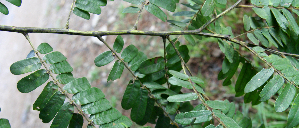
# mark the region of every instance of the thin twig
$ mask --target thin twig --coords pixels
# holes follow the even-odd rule
[[[135,30],[137,30],[137,26],[140,18],[141,16],[141,14],[146,3],[147,2],[142,2],[142,5],[139,11],[138,12],[138,16],[136,21],[132,29]]]
[[[138,79],[143,88],[145,88],[148,92],[150,96],[150,97],[154,98],[156,103],[158,106],[158,107],[162,108],[163,111],[166,116],[170,119],[171,123],[176,125],[177,127],[178,128],[179,128],[178,124],[173,121],[168,114],[162,107],[162,106],[152,94],[149,88],[146,87],[133,72],[129,67],[119,55],[117,55],[117,54],[108,44],[101,36],[96,36],[99,40],[103,42],[113,53],[118,59],[119,60],[122,62],[129,71],[134,78],[134,80],[136,79],[137,81]]]
[[[262,8],[266,6],[262,6],[250,5],[239,5],[235,8]],[[290,9],[294,9],[298,10],[299,8],[297,7],[295,7],[291,6],[287,8],[285,7],[279,7],[267,6],[270,8],[283,9],[283,8]]]
[[[68,17],[65,27],[65,29],[69,29],[69,23],[70,17],[74,8],[74,3],[75,5],[76,0],[73,0],[70,11]]]
[[[32,43],[28,34],[29,33],[23,33],[23,34],[31,46],[37,56],[46,70],[47,72],[50,76],[54,82],[54,84],[58,86],[62,93],[63,94],[64,94],[71,103],[74,107],[75,105],[75,107],[84,118],[95,128],[95,124],[87,117],[86,117],[84,113],[74,102],[67,94],[67,93],[59,83],[57,79],[54,76],[47,66],[45,62],[44,60],[43,62],[43,60],[39,54],[39,53],[35,48]]]

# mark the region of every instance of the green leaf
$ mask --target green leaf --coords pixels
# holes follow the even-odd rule
[[[155,128],[177,128],[175,126],[170,124],[170,120],[169,117],[164,116],[164,114],[161,114],[161,116],[160,114],[156,124]]]
[[[130,7],[125,8],[122,13],[138,13],[140,9],[139,8],[134,6],[130,6]],[[119,53],[119,52],[118,51],[118,53]]]
[[[294,32],[298,35],[299,35],[299,28],[297,23],[296,22],[296,21],[293,16],[287,9],[283,8],[282,11],[284,15],[290,24],[291,27]]]
[[[144,0],[123,0],[130,3],[139,5],[143,3],[142,2],[146,1]]]
[[[131,113],[130,116],[132,120],[132,121],[137,122],[143,121],[142,120],[145,115],[147,105],[147,101],[149,97],[148,96],[148,91],[146,89],[142,89],[140,88],[139,90],[140,92],[138,96],[137,95],[136,100],[133,106],[132,107]]]
[[[177,12],[172,15],[175,16],[185,16],[190,17],[195,16],[193,15],[197,13],[193,11],[180,11],[182,12]]]
[[[124,93],[123,98],[121,102],[121,105],[123,109],[127,110],[133,107],[134,106],[137,99],[138,95],[140,95],[140,85],[139,81],[135,81],[134,83],[128,85]]]
[[[113,121],[119,119],[122,115],[119,111],[114,108],[110,109],[110,110],[95,114],[90,116],[90,119],[94,121],[93,122],[97,125],[100,125],[108,123]]]
[[[57,79],[59,83],[64,84],[66,84],[76,79],[74,78],[72,73],[63,73],[58,75],[57,74],[56,79]]]
[[[64,73],[68,73],[73,71],[73,69],[67,61],[61,61],[63,62],[56,63],[51,65],[50,68],[51,71],[56,74]]]
[[[83,119],[82,115],[81,115],[77,113],[73,113],[72,119],[70,121],[69,127],[67,128],[82,128],[83,124]]]
[[[81,9],[77,7],[75,7],[73,11],[74,14],[87,20],[91,19],[90,18],[90,14],[88,12]]]
[[[113,81],[121,77],[124,67],[124,63],[120,62],[122,61],[117,60],[117,62],[116,60],[111,71],[109,74],[107,81],[111,81],[109,80]]]
[[[74,110],[74,106],[72,105],[68,102],[67,102],[63,104],[61,108],[58,112],[53,121],[50,128],[61,128],[65,127],[64,128],[68,126],[73,115]]]
[[[292,128],[298,125],[299,123],[299,113],[298,115],[299,109],[299,103],[298,105],[299,101],[299,95],[298,93],[293,103],[288,115],[287,126],[287,128]]]
[[[159,84],[155,82],[146,82],[142,84],[144,85],[148,88],[152,90],[163,89],[168,89]]]
[[[259,101],[265,101],[269,99],[281,88],[284,83],[284,79],[280,76],[278,75],[276,75],[268,82],[260,93],[261,100]]]
[[[227,1],[228,0],[217,0],[215,1],[219,4],[226,5]]]
[[[294,7],[299,7],[299,1],[297,0],[293,0],[292,5]]]
[[[227,45],[224,45],[225,49],[225,53],[224,51],[225,56],[231,64],[232,63],[234,62],[233,57],[234,59],[234,49],[233,45],[229,44],[225,44]]]
[[[170,77],[168,80],[170,84],[180,86],[188,89],[192,89],[193,88],[191,83],[189,81],[185,81],[177,78],[175,77]]]
[[[192,5],[188,3],[180,3],[183,5],[194,10],[198,11],[198,10],[202,7],[197,4],[194,4]]]
[[[263,85],[272,75],[274,73],[274,69],[272,68],[268,69],[263,69],[254,76],[252,78],[246,85],[244,91],[246,93],[251,92]]]
[[[151,115],[153,111],[155,102],[155,99],[149,98],[148,97],[147,102],[146,108],[144,116],[141,121],[137,122],[135,122],[139,125],[144,125],[149,121],[150,117],[149,115]]]
[[[121,56],[125,62],[130,62],[135,56],[136,58],[137,53],[138,55],[138,50],[134,45],[130,45],[124,49],[121,55]]]
[[[229,102],[227,100],[223,101],[217,100],[213,100],[215,101],[208,101],[205,103],[211,107],[211,108],[215,109],[219,109],[223,111],[225,113],[228,111],[230,106],[229,107]]]
[[[45,54],[49,53],[53,51],[53,48],[47,43],[42,43],[37,47],[37,52],[38,50],[41,54]]]
[[[26,59],[19,61],[18,61],[14,63],[10,66],[10,72],[15,75],[17,75],[24,74],[30,72],[35,71],[41,68],[41,64],[42,65],[39,59],[35,57],[33,57],[31,58]]]
[[[191,81],[195,83],[200,85],[204,84],[204,81],[201,79],[197,77],[190,77]]]
[[[244,15],[243,18],[244,29],[247,31],[251,30],[250,29],[250,20],[248,16],[246,15]]]
[[[165,68],[165,63],[163,58],[161,57],[157,57],[155,58],[149,59],[145,61],[142,63],[141,63],[140,67],[142,68],[139,68],[139,72],[143,74],[150,74],[161,70]]]
[[[166,0],[168,1],[164,0],[160,1],[162,0],[149,0],[149,2],[165,9],[169,11],[174,12],[176,8],[176,3],[172,0]]]
[[[60,109],[63,104],[66,97],[64,97],[66,96],[60,93],[62,92],[58,91],[49,99],[50,100],[46,103],[48,104],[40,111],[39,118],[41,119],[43,123],[47,123],[51,121],[55,116],[56,114]]]
[[[169,73],[176,77],[181,79],[184,80],[188,80],[189,78],[189,76],[185,74],[172,70],[169,70]]]
[[[274,40],[270,34],[268,29],[264,28],[261,30],[263,35],[265,36],[263,37],[266,37],[268,41],[269,42],[275,46],[276,47],[278,47],[277,42],[276,44],[276,40],[275,42]],[[262,44],[265,45],[266,47],[269,47],[269,45],[270,44]],[[267,45],[268,45],[268,46],[267,46]]]
[[[96,14],[101,14],[101,10],[100,6],[104,6],[107,4],[103,4],[101,1],[97,0],[76,0],[76,4],[75,2],[76,7],[88,12],[90,12]]]
[[[91,86],[89,82],[86,77],[82,77],[84,78],[79,78],[72,81],[67,84],[62,88],[68,92],[68,93],[75,94],[77,93],[88,89],[92,87]]]
[[[10,14],[9,13],[9,10],[8,9],[5,5],[0,2],[0,12],[6,15]]]
[[[268,15],[269,16],[265,11],[265,10],[261,8],[255,8],[257,7],[253,8],[252,8],[255,13],[260,17],[264,19],[267,19]]]
[[[119,34],[115,40],[113,47],[114,50],[118,53],[120,53],[123,48],[124,44],[123,38],[122,38]]]
[[[76,104],[78,104],[82,105],[97,101],[105,97],[104,93],[99,89],[95,87],[93,87],[89,89],[78,93],[74,95],[73,96],[72,98]]]
[[[279,37],[279,33],[277,32],[278,31],[273,28],[270,28],[269,31],[272,36],[280,46],[284,46],[283,45],[281,41],[281,38]]]
[[[185,93],[183,94],[179,94],[171,96],[170,96],[166,99],[170,102],[183,102],[187,101],[196,100],[198,97],[196,93]]]
[[[43,109],[46,105],[47,103],[50,99],[58,90],[58,86],[53,83],[55,82],[51,81],[44,87],[44,88],[40,95],[39,96],[36,100],[34,104],[33,105],[33,110],[37,110],[39,111]]]
[[[236,128],[241,128],[233,119],[223,114],[219,111],[217,110],[213,110],[214,114],[219,118],[220,118],[220,120],[224,123],[226,127],[231,128],[229,127]]]
[[[132,71],[136,71],[139,67],[141,63],[147,60],[147,56],[142,52],[140,50],[135,58],[134,56],[134,59],[129,62],[128,65]]]
[[[262,31],[258,30],[255,30],[254,33],[255,36],[261,43],[263,45],[266,47],[269,47],[269,43],[267,39],[263,36]]]
[[[276,9],[275,8],[271,8],[271,10],[277,22],[282,29],[286,30],[287,28],[288,23],[286,18]]]
[[[201,12],[203,15],[204,16],[210,16],[213,12],[215,7],[214,0],[206,0],[202,7]]]
[[[84,105],[81,106],[82,111],[86,114],[95,114],[100,112],[105,111],[113,107],[111,106],[109,101],[107,99],[103,98],[104,99],[101,99],[98,101]]]
[[[288,108],[292,101],[296,93],[296,88],[292,85],[288,83],[283,89],[276,101],[274,106],[276,111],[276,112],[280,112],[284,111]]]
[[[31,58],[35,56],[35,51],[33,50],[31,50],[28,54],[26,58],[26,59]]]
[[[10,124],[8,119],[0,118],[0,127],[3,128],[11,128]],[[0,2],[0,4],[1,4],[1,3]]]
[[[282,0],[280,3],[281,6],[285,7],[289,7],[291,4],[293,0]]]
[[[194,46],[195,45],[195,41],[193,37],[191,36],[193,35],[184,35],[185,39],[192,45]]]
[[[100,128],[126,128],[131,127],[132,123],[133,124],[131,120],[127,117],[125,116],[121,116],[120,118],[110,123],[106,124],[100,126]]]
[[[200,123],[208,121],[212,119],[211,112],[208,110],[201,110],[199,111],[194,111],[183,113],[181,113],[175,116],[175,122],[179,123],[180,124],[187,125],[193,122],[194,119],[196,123]]]
[[[67,59],[63,54],[57,51],[53,51],[55,52],[52,52],[48,54],[43,57],[43,60],[49,64],[52,64],[64,61]]]
[[[165,111],[171,115],[177,114],[176,113],[180,106],[180,102],[168,102],[165,108]]]
[[[194,2],[199,5],[202,5],[204,3],[200,0],[191,0]]]
[[[114,58],[114,57],[111,51],[106,51],[102,53],[95,58],[94,62],[96,66],[100,67],[108,64],[115,59]]]
[[[42,70],[39,70],[21,79],[17,84],[17,86],[18,90],[22,93],[26,93],[30,92],[34,90],[38,87],[44,83],[49,79],[49,75],[45,69],[40,69]]]
[[[22,2],[22,0],[5,0],[16,6],[20,7]]]
[[[255,74],[255,70],[253,68],[250,63],[245,63],[242,68],[237,80],[235,86],[236,97],[242,96],[244,94],[244,90],[245,86]]]
[[[147,5],[145,5],[145,9],[152,14],[163,21],[164,22],[166,22],[167,18],[167,15],[157,6],[154,4],[150,3]]]

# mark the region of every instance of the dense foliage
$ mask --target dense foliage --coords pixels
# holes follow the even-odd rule
[[[168,31],[164,32],[142,31],[137,30],[138,18],[132,30],[121,31],[97,32],[90,33],[65,29],[21,28],[1,25],[0,30],[22,33],[31,45],[28,33],[53,33],[95,36],[110,49],[97,56],[94,60],[95,65],[99,67],[106,65],[115,60],[113,67],[109,74],[107,81],[113,81],[120,78],[125,68],[131,73],[133,79],[129,81],[121,102],[122,109],[131,110],[130,116],[131,120],[112,107],[101,90],[91,86],[86,78],[74,78],[72,74],[73,69],[63,54],[54,50],[48,43],[42,43],[36,48],[32,47],[34,55],[30,54],[26,59],[13,63],[10,68],[12,74],[17,75],[34,72],[18,81],[17,88],[22,93],[28,93],[34,90],[51,78],[33,105],[34,110],[40,111],[40,118],[45,124],[53,120],[51,127],[83,127],[83,116],[88,122],[88,127],[128,127],[132,126],[132,121],[139,125],[143,125],[147,123],[156,124],[157,128],[180,127],[203,127],[207,128],[224,127],[241,127],[248,128],[253,127],[252,119],[241,113],[234,103],[227,100],[210,100],[202,87],[204,80],[194,76],[186,64],[190,58],[188,45],[197,45],[203,36],[217,38],[219,47],[225,56],[218,79],[223,81],[223,86],[233,85],[236,97],[244,97],[244,103],[249,103],[257,105],[263,102],[267,103],[270,98],[275,99],[274,108],[277,113],[286,111],[289,115],[283,125],[272,127],[294,127],[299,125],[299,95],[297,91],[299,80],[298,41],[299,28],[296,20],[298,14],[299,0],[250,0],[251,5],[240,5],[241,0],[235,3],[225,0],[148,0],[124,0],[134,5],[124,9],[122,13],[135,13],[139,15],[144,9],[163,21],[182,31]],[[163,39],[164,49],[164,56],[149,58],[132,44],[124,48],[123,34],[158,36]],[[243,21],[245,33],[235,36],[231,27],[221,24],[221,17],[237,8],[251,8],[253,15],[243,15]],[[74,14],[85,19],[90,19],[90,13],[101,14],[101,6],[106,6],[108,0],[76,0],[72,9]],[[112,47],[101,37],[104,35],[118,35]],[[260,59],[261,66],[257,67],[250,58],[240,51],[252,52],[254,58]],[[182,44],[172,35],[182,35],[189,44]],[[0,119],[0,127],[6,128],[10,127],[7,119]],[[0,12],[7,15],[9,10],[0,1]],[[184,16],[177,20],[167,20],[167,13],[176,16]],[[21,6],[21,0],[6,0],[17,6]],[[186,6],[188,10],[175,12],[180,4]],[[250,40],[246,41],[238,40],[239,36],[245,36]],[[198,100],[199,104],[195,107],[191,104],[191,100]],[[182,93],[183,88],[192,90],[192,93]],[[237,81],[232,80],[236,75]],[[265,127],[264,123],[259,127]],[[78,113],[73,112],[76,108]],[[237,68],[241,68],[240,73]]]

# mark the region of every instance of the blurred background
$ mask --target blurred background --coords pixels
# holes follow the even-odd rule
[[[74,69],[73,73],[75,78],[85,77],[89,80],[92,86],[100,88],[105,94],[110,103],[120,111],[124,115],[129,116],[131,112],[122,109],[120,103],[128,81],[132,78],[125,69],[121,78],[112,82],[107,82],[107,78],[114,62],[99,68],[94,65],[94,58],[101,53],[108,50],[97,38],[72,35],[46,34],[29,34],[31,40],[35,47],[44,42],[49,43],[54,49],[54,51],[59,51],[66,56],[68,61]],[[46,128],[50,126],[51,122],[44,125],[38,116],[39,112],[32,110],[32,105],[43,89],[44,85],[27,94],[20,93],[17,89],[16,85],[20,79],[28,74],[17,76],[11,74],[9,68],[11,64],[19,60],[25,59],[28,53],[32,50],[28,42],[22,34],[0,31],[0,106],[1,110],[0,114],[0,118],[4,118],[9,119],[12,128]],[[235,94],[233,85],[222,87],[222,81],[217,80],[224,56],[220,50],[217,43],[217,39],[211,38],[202,38],[202,40],[197,40],[197,45],[194,46],[188,45],[191,58],[188,63],[194,75],[204,79],[205,83],[204,88],[207,94],[212,100],[216,99],[221,100],[227,99],[232,102],[235,102],[237,107],[241,110],[244,115],[251,116],[255,124],[252,126],[258,126],[260,120],[268,118],[275,123],[286,120],[286,113],[271,113],[275,110],[272,105],[262,103],[253,107],[249,104],[243,104],[243,97],[234,97]],[[71,7],[71,0],[31,0],[29,1],[23,1],[21,7],[16,7],[5,1],[2,2],[9,8],[9,15],[0,14],[0,24],[5,25],[26,27],[64,28],[66,23],[68,14]],[[90,20],[86,20],[72,14],[70,21],[70,29],[89,31],[126,30],[132,28],[137,18],[137,14],[128,14],[122,13],[124,8],[131,6],[131,4],[120,0],[116,0],[112,1],[108,0],[108,4],[104,7],[101,7],[102,11],[100,15],[96,15],[92,14]],[[149,58],[157,56],[163,56],[163,43],[160,37],[123,35],[125,46],[133,44],[141,51],[145,52]],[[138,26],[139,30],[159,31],[174,30],[178,29],[162,21],[146,11],[143,11]],[[222,23],[226,26],[231,26],[235,36],[244,32],[242,21],[243,14],[252,15],[251,13],[241,9],[235,9],[225,16]],[[164,10],[168,16],[168,20],[181,20],[185,17],[173,17],[172,14]],[[112,46],[116,36],[105,36],[106,41]],[[188,10],[189,9],[179,3],[176,11]],[[192,4],[192,0],[180,0],[180,3],[188,2]],[[179,41],[183,44],[188,43],[181,37]],[[256,66],[260,66],[258,60],[252,60],[256,62]],[[233,82],[234,84],[238,76],[235,76]],[[228,1],[229,5],[236,1]],[[138,127],[135,123],[132,127]],[[247,4],[244,0],[242,4]],[[259,109],[259,113],[255,110]],[[195,101],[194,105],[198,104]]]

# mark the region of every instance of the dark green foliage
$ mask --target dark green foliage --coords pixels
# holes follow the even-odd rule
[[[8,119],[0,118],[0,127],[3,128],[11,128],[10,124]]]
[[[119,53],[122,51],[124,43],[123,39],[120,35],[118,36],[117,37],[115,40],[113,47],[114,50]]]
[[[167,16],[159,7],[154,4],[151,3],[147,5],[146,4],[145,8],[147,11],[154,15],[158,18],[165,22],[167,20]]]
[[[122,61],[117,60],[117,62],[116,60],[111,71],[109,74],[107,81],[113,80],[112,81],[117,79],[120,78],[124,69],[124,63],[120,62]]]
[[[63,62],[59,62],[51,65],[50,68],[51,71],[56,74],[67,73],[74,71],[73,70],[73,69],[67,61],[61,61]]]
[[[138,49],[133,45],[129,45],[129,46],[125,48],[123,52],[121,54],[122,59],[123,58],[125,62],[130,62],[138,53]]]
[[[89,89],[91,86],[88,81],[87,78],[83,77],[84,78],[79,78],[72,81],[67,84],[62,88],[67,91],[69,92],[67,93],[75,94],[82,91]]]
[[[17,87],[20,92],[25,93],[31,92],[44,83],[49,79],[49,75],[46,70],[42,69],[40,70],[39,70],[23,78],[17,83]]]
[[[147,101],[149,98],[148,99],[148,94],[147,90],[143,89],[139,89],[140,93],[137,93],[140,95],[137,95],[135,101],[136,99],[134,106],[132,106],[131,114],[130,116],[132,120],[132,121],[137,122],[141,122],[143,118],[145,115],[147,108],[146,110],[147,106]]]
[[[0,12],[6,15],[10,14],[9,13],[9,10],[8,9],[4,4],[0,2]]]
[[[48,54],[43,57],[43,60],[49,64],[53,64],[59,62],[65,61],[67,58],[61,53],[57,51],[53,52],[52,52]]]
[[[104,52],[97,56],[94,61],[95,65],[99,67],[103,66],[109,63],[114,60],[114,57],[111,51],[107,51],[105,52]]]
[[[53,51],[53,48],[47,43],[41,43],[37,48],[37,49],[41,54],[45,54],[49,53]]]
[[[69,128],[82,128],[83,124],[83,119],[82,115],[81,115],[77,113],[73,113],[72,117],[70,121]]]
[[[108,123],[118,119],[122,116],[120,112],[114,108],[110,109],[106,111],[96,114],[90,116],[90,119],[94,121],[95,124],[100,125]]]
[[[35,57],[30,58],[26,59],[13,63],[10,68],[10,72],[15,75],[16,75],[24,74],[30,72],[35,71],[41,68],[41,64],[42,65],[39,59]]]
[[[67,127],[70,122],[70,121],[72,118],[74,110],[74,106],[72,106],[69,102],[65,102],[67,103],[64,103],[60,109],[55,117],[55,118],[52,123],[51,126],[51,128],[56,128]]]
[[[137,98],[140,94],[140,83],[137,81],[135,81],[135,82],[128,85],[123,96],[122,103],[121,101],[122,108],[127,110],[135,106],[135,104],[137,100]]]
[[[87,90],[85,90],[75,94],[72,98],[76,104],[84,105],[89,103],[97,101],[105,97],[105,96],[101,90],[97,88],[93,87],[91,88],[90,88]]]
[[[45,87],[42,92],[37,99],[33,105],[33,110],[37,110],[39,111],[43,109],[46,105],[50,99],[58,90],[58,86],[53,83],[55,82],[51,81],[45,86]]]

